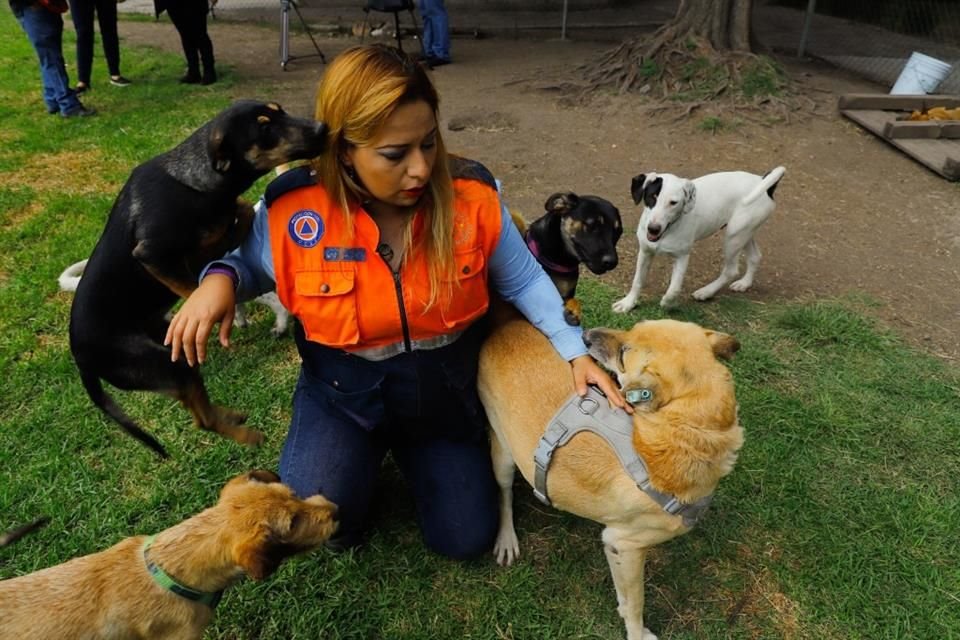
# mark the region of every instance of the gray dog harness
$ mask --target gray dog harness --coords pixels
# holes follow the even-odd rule
[[[547,474],[555,450],[566,444],[578,433],[588,431],[602,437],[616,454],[622,465],[640,489],[663,508],[668,514],[681,516],[686,527],[693,527],[708,507],[712,499],[712,494],[691,503],[682,503],[675,496],[657,491],[651,485],[646,465],[634,448],[632,440],[633,428],[633,418],[621,409],[611,408],[605,396],[599,390],[591,386],[584,398],[574,394],[552,418],[534,453],[535,472],[534,493],[539,500],[548,506],[552,504],[547,494]]]

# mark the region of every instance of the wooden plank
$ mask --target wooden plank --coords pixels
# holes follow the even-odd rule
[[[925,121],[908,121],[899,120],[895,121],[889,121],[884,125],[883,136],[887,138],[914,139],[960,139],[960,122],[956,121],[937,120]]]
[[[839,99],[838,109],[843,110],[894,110],[903,111],[924,110],[937,106],[952,108],[960,106],[960,96],[952,95],[917,95],[913,96],[903,95],[873,94],[844,94]]]
[[[857,123],[945,178],[954,181],[960,180],[960,140],[948,139],[916,139],[888,138],[882,135],[887,124],[896,121],[897,113],[892,111],[868,110],[842,110],[842,115]]]

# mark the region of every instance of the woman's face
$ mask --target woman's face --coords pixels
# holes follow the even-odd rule
[[[382,129],[369,145],[348,147],[344,163],[353,167],[360,181],[379,204],[404,209],[415,205],[424,193],[436,160],[437,123],[433,111],[425,101],[418,101],[398,106],[384,124]]]

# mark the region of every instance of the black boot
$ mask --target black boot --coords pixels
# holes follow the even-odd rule
[[[195,70],[188,70],[186,74],[180,78],[179,82],[185,84],[197,84],[201,82],[201,77],[199,71]]]
[[[203,85],[209,85],[215,83],[217,80],[217,75],[215,69],[211,66],[209,67],[205,67],[204,72],[202,78],[200,82]]]

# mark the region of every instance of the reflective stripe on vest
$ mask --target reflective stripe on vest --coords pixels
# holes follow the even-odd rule
[[[406,350],[403,325],[406,321],[410,349],[427,349],[447,345],[486,311],[489,304],[487,285],[487,264],[498,242],[501,229],[500,203],[495,190],[479,181],[460,179],[453,181],[456,195],[454,220],[456,279],[448,295],[441,289],[439,300],[428,310],[429,282],[425,255],[416,250],[407,256],[396,280],[388,263],[376,252],[380,233],[373,219],[360,207],[353,211],[354,234],[349,234],[338,206],[321,185],[305,186],[280,195],[269,207],[269,229],[278,295],[282,303],[302,322],[307,339],[377,361]],[[415,247],[424,232],[423,215],[418,212],[411,223]]]

